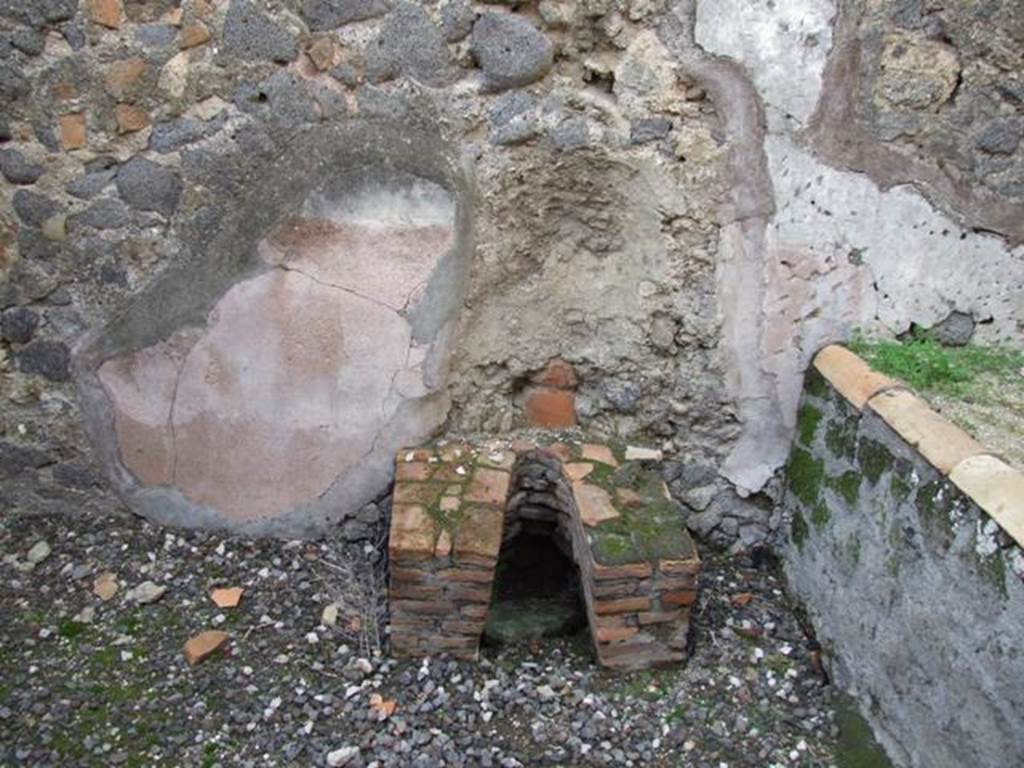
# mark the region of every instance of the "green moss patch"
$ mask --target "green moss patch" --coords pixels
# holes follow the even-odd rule
[[[808,447],[812,444],[822,417],[821,410],[805,402],[800,408],[798,413],[797,420],[798,436],[799,442]]]
[[[799,510],[794,510],[790,533],[791,539],[801,552],[808,536],[809,530],[807,524]]]
[[[587,482],[602,486],[614,499],[620,517],[606,521],[596,528],[592,534],[592,550],[599,563],[609,565],[664,559],[686,559],[696,556],[696,549],[685,524],[681,508],[678,503],[665,497],[663,480],[657,471],[645,468],[639,462],[629,462],[610,472],[599,473],[597,479],[594,472],[587,476]],[[619,488],[631,490],[641,498],[641,503],[634,505],[622,504],[615,496]]]
[[[894,460],[892,453],[882,443],[862,436],[858,444],[858,459],[863,474],[872,485],[877,485],[883,473],[892,468]]]
[[[856,458],[858,420],[854,419],[837,419],[829,422],[825,436],[825,444],[834,457],[853,462]]]
[[[816,397],[823,398],[827,396],[830,388],[828,382],[815,367],[812,365],[808,367],[805,377],[804,386],[805,391],[809,394]]]
[[[820,499],[814,506],[811,511],[811,520],[817,530],[821,530],[826,526],[831,519],[831,513],[825,501]]]
[[[838,493],[848,505],[855,506],[859,498],[860,491],[860,487],[862,476],[858,473],[854,471],[848,471],[837,477],[829,477],[829,486]]]
[[[815,503],[819,497],[822,483],[825,475],[824,464],[821,460],[815,459],[808,451],[797,447],[791,453],[786,469],[787,484],[791,492],[801,501],[809,507]]]

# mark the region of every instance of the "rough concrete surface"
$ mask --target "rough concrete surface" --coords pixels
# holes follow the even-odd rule
[[[784,549],[785,569],[790,586],[807,607],[835,683],[853,694],[895,764],[917,768],[999,767],[1024,762],[1024,746],[1018,736],[1024,723],[1024,691],[1019,684],[1024,664],[1017,647],[1024,620],[1024,553],[986,514],[868,409],[861,415],[817,375],[802,399],[799,437],[789,460],[785,506],[790,532]]]

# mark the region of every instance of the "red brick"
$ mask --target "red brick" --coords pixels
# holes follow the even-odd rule
[[[421,482],[429,479],[434,468],[429,464],[425,462],[409,462],[401,461],[396,464],[396,471],[395,478],[397,482],[410,481]]]
[[[662,593],[659,599],[663,605],[672,605],[687,606],[691,605],[696,601],[697,597],[696,591],[688,590],[683,591]]]
[[[608,615],[599,615],[594,617],[594,623],[597,628],[611,628],[624,627],[627,623],[625,614],[610,614]]]
[[[466,501],[503,506],[507,499],[510,474],[502,470],[478,467],[474,471],[472,481],[464,497]]]
[[[645,612],[638,614],[638,620],[641,625],[659,624],[673,622],[683,619],[685,615],[683,610],[676,610],[674,611],[667,611]]]
[[[700,570],[700,561],[696,559],[688,560],[660,560],[659,567],[660,572],[668,574],[697,574]]]
[[[396,503],[393,507],[389,546],[389,552],[394,560],[428,558],[433,556],[435,540],[434,522],[423,506]]]
[[[437,483],[400,482],[396,484],[393,494],[394,502],[398,504],[418,504],[428,508],[436,505],[445,490],[445,485]]]
[[[620,514],[615,508],[607,491],[600,487],[582,482],[577,482],[572,485],[573,494],[580,520],[587,526],[595,527],[605,521],[618,518]]]
[[[455,609],[455,604],[445,601],[426,601],[396,600],[391,602],[392,611],[397,611],[401,613],[408,613],[413,615],[434,616],[438,616],[451,614]]]
[[[647,580],[639,581],[630,580],[626,581],[616,581],[600,582],[595,584],[592,589],[592,593],[595,598],[622,597],[634,597],[638,595],[644,595],[649,593],[651,588],[651,583]]]
[[[434,453],[432,449],[426,448],[404,448],[396,451],[396,464],[406,462],[416,461],[417,462],[425,462],[434,457]]]
[[[493,571],[489,570],[458,569],[455,568],[438,571],[437,576],[441,579],[454,582],[466,582],[482,584],[489,584],[493,581],[494,575]]]
[[[447,649],[476,650],[479,643],[479,636],[439,636],[430,640],[430,644],[442,649]]]
[[[595,563],[592,571],[595,579],[602,581],[619,579],[640,578],[648,577],[652,575],[652,566],[646,562],[613,566],[605,566]]]
[[[605,628],[602,627],[597,629],[596,638],[599,643],[619,642],[630,638],[637,634],[639,630],[635,627]]]
[[[399,599],[422,600],[435,600],[441,598],[441,588],[436,586],[420,586],[407,584],[399,582],[393,583],[389,589],[389,598],[392,600]]]
[[[656,588],[660,590],[675,590],[686,589],[691,590],[696,589],[697,583],[697,577],[693,575],[670,576],[660,575],[656,582]]]
[[[581,450],[582,457],[589,460],[598,462],[615,467],[618,467],[618,462],[615,458],[613,453],[608,446],[599,444],[583,444]]]
[[[459,609],[460,615],[473,618],[486,618],[490,606],[486,604],[468,604],[463,606]]]
[[[564,428],[576,425],[575,406],[575,394],[571,391],[546,388],[536,388],[531,390],[527,396],[525,407],[525,414],[527,422],[530,426],[545,428]]]
[[[447,634],[465,635],[477,638],[483,632],[486,621],[482,618],[473,620],[461,620],[455,619],[442,622],[441,631]]]
[[[198,634],[187,641],[184,647],[184,652],[187,662],[191,665],[197,664],[210,656],[230,639],[229,633],[217,630],[208,630]]]
[[[477,603],[489,603],[491,596],[491,590],[463,584],[452,584],[447,587],[445,594],[448,599],[458,601],[469,601]]]
[[[475,557],[480,564],[485,565],[495,562],[501,545],[503,522],[503,510],[484,507],[473,507],[466,511],[455,536],[454,551],[457,562],[474,562]]]
[[[535,384],[558,389],[574,389],[579,382],[572,364],[560,359],[556,358],[548,362],[545,368],[531,376],[531,382]]]
[[[392,631],[392,637],[398,632],[419,632],[436,630],[436,620],[432,619],[408,617],[409,616],[392,616],[390,624]]]
[[[598,615],[647,611],[651,609],[651,599],[644,597],[635,597],[633,598],[625,598],[614,600],[598,600],[594,601],[594,607],[595,611]]]
[[[392,582],[398,582],[419,584],[432,582],[434,578],[432,573],[414,568],[404,568],[396,566],[390,566],[390,574]]]

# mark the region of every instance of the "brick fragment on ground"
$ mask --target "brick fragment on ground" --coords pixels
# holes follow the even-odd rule
[[[229,640],[230,636],[227,632],[216,630],[206,630],[196,635],[187,641],[184,647],[184,654],[187,661],[190,665],[195,665],[206,659]]]
[[[217,588],[212,590],[210,594],[211,599],[219,608],[233,608],[238,606],[243,595],[244,589],[240,587],[233,587],[231,588]]]

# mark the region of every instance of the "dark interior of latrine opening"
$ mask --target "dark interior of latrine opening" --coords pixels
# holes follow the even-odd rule
[[[578,569],[574,558],[569,527],[573,502],[569,486],[556,459],[538,450],[522,455],[513,468],[508,501],[505,514],[504,537],[499,557],[491,606],[484,638],[486,642],[503,643],[574,635],[586,626],[586,618]]]

